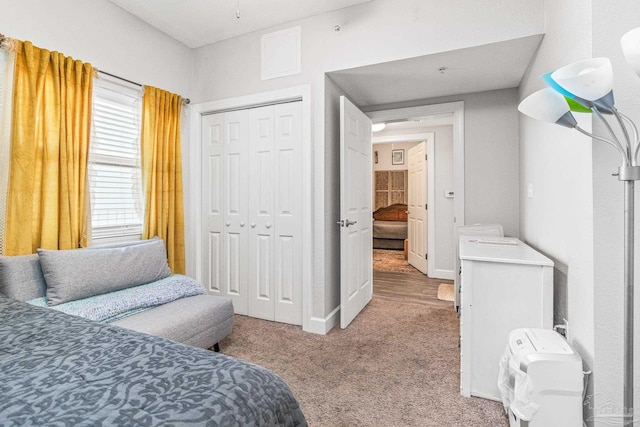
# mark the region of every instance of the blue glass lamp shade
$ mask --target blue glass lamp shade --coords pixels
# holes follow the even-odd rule
[[[614,104],[613,94],[612,90],[613,86],[613,71],[611,63],[608,58],[593,58],[575,62],[565,66],[551,73],[550,78],[559,86],[567,92],[578,98],[591,102],[600,109],[610,110]]]
[[[554,72],[549,72],[540,76],[544,82],[551,88],[565,97],[565,99],[569,106],[570,111],[577,112],[589,113],[591,112],[590,108],[594,105],[593,102],[577,97],[576,95],[569,92],[559,85],[550,75]]]

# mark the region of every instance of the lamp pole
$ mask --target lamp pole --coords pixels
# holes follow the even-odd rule
[[[640,179],[640,166],[621,166],[619,170],[618,179],[624,182],[624,302],[624,357],[623,380],[623,412],[624,426],[633,426],[634,392],[633,388],[634,382],[634,307],[634,196],[635,180]]]

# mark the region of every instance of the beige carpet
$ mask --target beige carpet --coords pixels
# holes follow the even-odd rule
[[[237,316],[232,335],[221,342],[221,352],[262,365],[278,373],[290,386],[300,403],[310,426],[509,426],[500,403],[478,398],[464,398],[459,395],[459,376],[458,319],[454,310],[432,309],[426,307],[374,299],[346,330],[335,328],[325,336],[302,332],[300,327]]]
[[[409,264],[408,261],[404,259],[404,252],[401,250],[373,249],[373,269],[379,271],[414,273],[419,273],[421,272]]]
[[[454,284],[442,283],[438,286],[437,297],[440,300],[453,302],[454,300]]]

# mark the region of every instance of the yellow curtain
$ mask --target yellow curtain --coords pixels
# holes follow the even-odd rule
[[[38,247],[52,249],[71,249],[84,245],[83,238],[86,228],[86,174],[88,147],[90,136],[90,120],[93,77],[93,66],[53,52],[35,47],[29,42],[16,42],[12,120],[10,173],[7,200],[7,215],[4,255],[15,255],[34,253]]]
[[[180,132],[182,97],[154,87],[145,87],[143,102],[142,123],[142,170],[143,186],[146,199],[143,238],[147,239],[156,236],[163,238],[166,244],[169,265],[174,273],[185,274],[183,197],[181,147]]]

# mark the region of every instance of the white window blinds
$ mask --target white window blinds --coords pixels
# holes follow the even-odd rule
[[[92,130],[89,152],[89,162],[88,166],[91,207],[91,238],[92,244],[114,241],[137,240],[141,238],[144,212],[144,203],[142,191],[140,160],[140,122],[142,99],[142,88],[101,77],[95,80],[93,95]]]

